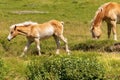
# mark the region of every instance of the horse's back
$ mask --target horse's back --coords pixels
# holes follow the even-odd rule
[[[99,8],[101,8],[101,12],[104,16],[104,20],[108,19],[115,20],[119,15],[120,17],[120,4],[115,2],[109,2],[104,4]]]
[[[63,22],[61,21],[55,20],[51,20],[42,24],[40,24],[40,27],[45,28],[43,29],[50,28],[54,29],[55,32],[59,32],[63,30]]]
[[[106,3],[104,7],[102,7],[106,9],[106,11],[109,10],[107,11],[113,10],[117,10],[118,11],[119,10],[120,12],[120,4],[115,2],[108,2],[110,3]]]

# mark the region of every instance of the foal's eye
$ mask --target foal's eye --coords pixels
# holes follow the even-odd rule
[[[13,33],[12,31],[11,34]]]
[[[94,30],[94,27],[91,29]]]

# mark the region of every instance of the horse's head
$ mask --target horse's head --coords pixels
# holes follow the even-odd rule
[[[91,28],[91,30],[90,30],[92,34],[92,38],[97,39],[101,36],[102,31],[101,30],[100,25],[94,26],[96,25],[92,25]]]
[[[16,24],[15,24],[10,27],[10,34],[9,32],[8,39],[9,41],[14,38],[19,34],[21,35],[25,35],[26,36],[29,31],[29,30],[27,32],[26,28],[29,29],[28,27],[29,26],[33,25],[37,25],[39,23],[28,21],[25,22]]]
[[[14,38],[18,35],[18,32],[16,28],[18,27],[16,25],[12,25],[10,28],[10,32],[7,38],[9,41]]]

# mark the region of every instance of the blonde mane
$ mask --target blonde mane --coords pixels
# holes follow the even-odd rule
[[[109,3],[106,3],[99,7],[95,14],[95,15],[91,22],[95,21],[99,13],[103,12],[104,8],[112,2],[107,2]]]
[[[11,26],[10,25],[10,29],[12,29],[16,26],[22,26],[33,25],[37,25],[38,23],[37,22],[27,21],[26,22],[15,24]]]

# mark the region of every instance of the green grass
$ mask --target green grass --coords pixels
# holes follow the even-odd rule
[[[84,50],[77,50],[74,45],[78,45],[83,43],[87,46],[91,45],[92,43],[95,45],[97,44],[98,47],[103,47],[112,44],[113,34],[111,37],[111,41],[107,40],[107,32],[106,28],[107,28],[105,23],[103,23],[102,28],[103,33],[99,41],[92,41],[91,34],[89,30],[90,28],[90,24],[91,20],[94,16],[95,13],[99,6],[106,2],[109,2],[109,0],[100,0],[102,1],[94,0],[0,0],[0,49],[0,58],[2,58],[5,63],[9,68],[9,72],[6,76],[7,79],[12,80],[16,79],[17,80],[24,80],[25,78],[25,69],[28,62],[34,58],[38,57],[37,55],[36,57],[36,49],[35,44],[32,44],[29,50],[26,55],[27,55],[27,57],[21,58],[17,57],[21,54],[26,43],[26,40],[24,36],[18,36],[10,42],[7,41],[7,37],[9,33],[9,29],[10,25],[27,21],[31,20],[36,22],[41,23],[54,19],[60,20],[65,22],[64,29],[64,36],[68,39],[69,47],[71,50],[72,55],[84,55],[91,54],[92,56],[99,55],[100,62],[102,62],[107,66],[108,72],[107,70],[106,76],[111,79],[119,79],[120,70],[119,66],[120,56],[119,52],[113,53],[111,53],[100,51],[95,50],[87,52],[84,52]],[[51,57],[51,56],[55,56],[55,52],[56,46],[55,41],[51,38],[46,40],[41,41],[41,50],[44,54],[43,53],[41,57],[38,58],[41,58],[41,60],[44,60],[44,56]],[[16,11],[27,11],[25,10],[34,11],[38,11],[47,12],[49,13],[35,14],[16,14],[11,12]],[[119,27],[120,25],[117,25],[118,43],[120,40],[120,32]],[[66,54],[64,50],[62,50],[60,55],[64,55]],[[120,1],[116,0],[110,0],[112,1],[119,2],[120,4]],[[63,47],[63,42],[62,45]]]

